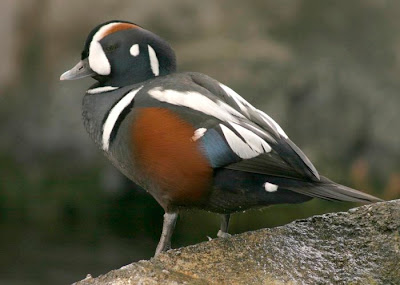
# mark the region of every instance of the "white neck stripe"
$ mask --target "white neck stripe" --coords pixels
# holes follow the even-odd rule
[[[86,93],[89,94],[96,94],[106,92],[112,91],[117,89],[120,87],[106,86],[102,86],[104,87],[99,87],[87,90]]]
[[[153,48],[149,45],[148,46],[148,50],[150,62],[151,68],[154,75],[157,76],[159,75],[159,62],[156,54]]]
[[[124,110],[132,101],[137,93],[141,90],[143,86],[142,86],[137,89],[131,91],[121,98],[117,104],[111,109],[103,126],[102,141],[102,146],[103,150],[108,151],[109,147],[111,134],[118,119],[120,115]]]

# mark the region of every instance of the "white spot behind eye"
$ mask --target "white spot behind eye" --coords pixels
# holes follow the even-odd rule
[[[159,75],[159,62],[156,54],[153,48],[149,45],[148,44],[148,49],[150,61],[151,68],[154,75],[157,76]]]
[[[130,54],[135,57],[139,55],[140,51],[139,49],[139,45],[138,44],[134,44],[130,49]]]

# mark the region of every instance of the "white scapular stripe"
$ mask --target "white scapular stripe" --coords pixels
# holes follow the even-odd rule
[[[226,94],[232,98],[238,106],[242,112],[243,112],[248,116],[250,115],[248,111],[257,111],[263,120],[280,135],[287,139],[288,137],[281,127],[269,116],[265,113],[257,109],[232,89],[224,84],[220,83],[221,88],[226,92]]]
[[[149,55],[150,63],[151,68],[154,75],[157,76],[159,75],[159,62],[156,54],[153,48],[149,45],[148,46],[148,51]]]
[[[257,135],[251,131],[238,124],[230,122],[230,123],[235,130],[240,134],[251,148],[255,151],[259,153],[268,152],[270,152],[272,149],[269,144]]]
[[[109,75],[111,72],[111,67],[109,62],[99,41],[103,38],[106,31],[116,25],[121,23],[110,23],[100,28],[95,34],[90,44],[89,51],[89,59],[88,57],[90,67],[92,70],[101,75]]]
[[[220,127],[229,146],[235,154],[237,154],[240,158],[245,159],[249,159],[258,156],[260,153],[254,150],[231,130],[229,128],[222,124],[220,124]]]
[[[227,104],[222,101],[218,100],[217,103],[219,106],[227,111],[231,114],[232,114],[238,117],[244,118],[244,116],[239,112]]]
[[[147,92],[152,97],[162,102],[166,102],[174,105],[187,107],[192,109],[214,117],[222,121],[229,122],[227,121],[237,122],[237,117],[245,118],[244,116],[235,110],[225,103],[221,101],[216,102],[201,94],[201,93],[190,91],[182,92],[174,90],[168,89],[163,91],[160,87],[156,87]]]
[[[103,126],[102,141],[102,146],[103,150],[108,151],[109,147],[110,138],[111,134],[116,122],[117,122],[118,118],[123,111],[131,102],[135,96],[140,90],[143,86],[142,86],[137,89],[131,91],[121,98],[117,104],[111,109],[107,118]]]
[[[198,128],[200,129],[196,129],[194,133],[194,134],[191,139],[193,140],[191,141],[195,141],[199,139],[204,135],[207,130],[206,128]]]
[[[135,57],[139,55],[140,51],[139,49],[139,45],[137,44],[135,44],[131,46],[130,50],[130,54]]]
[[[268,182],[265,182],[264,187],[267,192],[276,192],[278,189],[278,185],[273,184]]]
[[[288,139],[288,137],[281,127],[269,116],[265,113],[257,109],[257,111],[261,117],[268,125],[274,129],[282,136],[287,139]]]
[[[249,115],[248,109],[255,109],[252,105],[237,93],[234,90],[227,86],[221,83],[220,82],[220,87],[225,91],[227,95],[231,97],[236,103],[239,107],[241,111],[242,111],[248,115]]]
[[[260,128],[254,126],[248,123],[245,123],[246,126],[250,128],[254,131],[262,135],[263,136],[267,137],[271,142],[276,143],[276,140],[269,134],[264,130]]]
[[[120,87],[107,86],[103,86],[105,87],[99,87],[87,90],[86,93],[89,94],[95,94],[111,91],[118,89]]]

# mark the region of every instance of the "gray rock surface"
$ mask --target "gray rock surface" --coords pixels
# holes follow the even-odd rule
[[[327,214],[293,222],[284,226],[239,234],[226,239],[217,239],[180,249],[172,250],[148,261],[139,261],[95,278],[89,277],[76,283],[77,285],[100,284],[400,284],[400,199],[355,208],[345,212]]]

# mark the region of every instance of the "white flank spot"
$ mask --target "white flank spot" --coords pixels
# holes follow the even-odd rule
[[[221,83],[220,82],[220,86],[227,94],[229,96],[234,100],[241,110],[249,116],[248,108],[249,109],[255,109],[252,105],[232,89],[229,87]]]
[[[105,87],[99,87],[87,90],[86,93],[89,94],[95,94],[111,91],[118,89],[120,87],[107,86],[103,86]]]
[[[214,117],[222,121],[227,121],[237,122],[236,117],[243,117],[241,114],[231,108],[226,104],[220,101],[217,103],[205,96],[200,93],[191,91],[183,92],[168,89],[163,91],[160,87],[156,87],[147,92],[152,97],[160,101],[179,106],[184,106],[203,113]]]
[[[151,68],[154,75],[157,76],[159,75],[159,62],[156,54],[153,48],[149,45],[148,44],[148,49],[150,61]]]
[[[143,86],[139,88],[131,91],[119,100],[119,102],[111,109],[107,118],[103,126],[102,142],[102,146],[105,151],[108,151],[109,147],[109,142],[111,134],[115,124],[117,121],[119,116],[122,112],[131,102],[135,96],[138,92]]]
[[[195,130],[194,134],[191,139],[193,140],[191,141],[195,141],[199,139],[204,135],[207,130],[206,128],[200,128],[196,130]]]
[[[268,152],[272,151],[270,145],[257,135],[256,134],[240,125],[230,122],[230,123],[235,130],[242,136],[250,147],[255,151],[259,153]]]
[[[276,192],[278,189],[278,185],[273,184],[268,182],[267,181],[264,185],[265,190],[268,192]]]
[[[240,158],[245,159],[249,159],[255,157],[259,155],[259,153],[255,151],[246,143],[240,138],[231,130],[227,127],[220,123],[220,127],[227,141],[229,146],[235,154],[236,153]]]
[[[265,113],[257,109],[257,111],[262,118],[267,124],[273,128],[282,136],[287,139],[288,139],[288,137],[281,127],[269,116]]]
[[[130,54],[135,57],[139,55],[140,51],[139,49],[139,45],[138,44],[134,44],[130,49]]]

